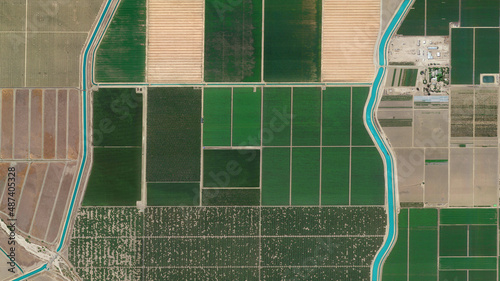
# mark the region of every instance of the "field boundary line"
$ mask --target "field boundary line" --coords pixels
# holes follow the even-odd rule
[[[27,233],[31,233],[32,228],[34,223],[39,206],[43,192],[45,188],[46,179],[49,172],[49,170],[52,164],[47,164],[47,166],[42,183],[41,189],[35,206],[35,210],[33,214],[33,218],[32,219],[28,230]]]
[[[55,202],[56,202],[59,196],[63,180],[64,176],[62,176],[61,177],[58,188],[56,194],[54,203]],[[56,203],[52,205],[52,211],[51,209],[49,221],[47,225],[50,226],[52,222],[52,220],[54,213]],[[47,236],[50,228],[47,228],[46,231],[43,241],[45,241],[47,240]],[[66,171],[68,166],[68,164],[66,163],[63,169],[63,175]]]

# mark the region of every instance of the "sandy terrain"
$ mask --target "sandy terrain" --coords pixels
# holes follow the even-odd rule
[[[77,167],[76,162],[70,162],[66,167],[62,180],[61,186],[59,192],[54,209],[52,218],[50,224],[46,239],[47,242],[52,243],[55,241],[58,236],[61,225],[61,223],[65,217],[67,204],[70,193],[73,189],[74,178],[77,171]]]
[[[40,201],[32,228],[32,235],[42,240],[46,238],[45,237],[52,212],[56,198],[59,188],[65,165],[64,163],[51,163],[48,169],[44,187],[43,188],[43,192],[41,195]]]
[[[56,142],[57,159],[66,159],[67,131],[67,90],[59,90],[58,93],[57,116],[57,144]]]
[[[448,162],[438,162],[434,163],[425,163],[425,188],[424,192],[425,196],[424,201],[426,205],[433,206],[437,206],[441,205],[448,203],[448,169],[449,165]],[[448,160],[448,149],[431,149],[429,148],[425,150],[425,154],[426,160]]]
[[[424,149],[420,149],[395,149],[397,162],[398,174],[398,185],[400,200],[402,202],[423,202],[423,188],[422,184],[424,181],[424,166],[425,164]]]
[[[474,152],[475,153],[474,162],[474,206],[492,206],[498,203],[498,148],[476,148]]]
[[[56,111],[56,90],[46,90],[44,93],[44,119],[43,126],[44,130],[43,145],[43,159],[54,159],[55,155],[55,133],[56,129],[55,125]]]
[[[473,149],[465,148],[459,148],[455,149],[450,149],[450,192],[449,205],[450,207],[457,206],[472,206],[473,204]]]
[[[1,144],[0,153],[0,158],[5,159],[12,159],[12,152],[13,130],[13,102],[14,98],[13,94],[13,90],[7,89],[2,90],[2,96],[1,127],[0,146]]]
[[[202,82],[204,38],[203,39],[204,25],[204,0],[148,0],[148,35],[147,58],[147,82],[151,83],[170,82],[190,82],[197,83]]]
[[[322,69],[322,81],[329,82],[372,82],[375,75],[374,53],[380,26],[380,0],[354,0],[350,1],[338,0],[325,0],[323,3],[323,22]]]
[[[15,193],[14,198],[17,203],[19,203],[19,197],[23,188],[25,178],[29,168],[29,163],[25,162],[19,162],[15,163],[11,163],[11,166],[15,167],[16,171],[16,189]],[[4,213],[4,214],[8,214],[7,203],[8,200],[6,199],[8,195],[4,191],[4,193],[0,195],[2,199],[0,203],[0,211]],[[19,207],[18,205],[17,208]]]
[[[16,248],[16,263],[22,267],[23,269],[26,268],[30,267],[36,264],[40,260],[36,257],[27,251],[26,250],[25,248],[19,246],[17,247]],[[8,237],[6,232],[2,230],[0,230],[0,247],[3,249],[9,249],[8,241]]]
[[[42,158],[42,124],[43,120],[42,116],[43,102],[43,97],[42,90],[36,89],[31,91],[31,115],[30,138],[30,157],[33,159],[38,159]]]
[[[20,90],[16,90],[15,111],[15,122],[14,129],[15,127],[14,148],[14,159],[27,159],[29,155],[29,94],[30,96],[29,90],[24,89]]]
[[[32,163],[27,177],[24,185],[20,200],[18,203],[17,215],[18,221],[18,225],[19,229],[27,233],[29,232],[34,214],[36,208],[40,193],[42,189],[48,165],[49,164],[43,163]]]
[[[415,117],[413,122],[414,126],[414,147],[448,147],[449,131],[449,110],[415,110]]]
[[[69,111],[68,122],[68,138],[67,157],[70,159],[77,159],[79,153],[80,135],[80,113],[81,115],[80,108],[80,93],[75,90],[70,90],[69,93],[68,104],[69,108],[68,113]]]

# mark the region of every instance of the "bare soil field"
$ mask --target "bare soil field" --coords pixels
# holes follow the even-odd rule
[[[17,202],[19,201],[19,197],[22,191],[25,179],[29,169],[29,163],[25,162],[16,162],[14,163],[10,163],[10,166],[15,167],[16,173],[16,192],[14,196],[14,198]],[[0,202],[0,211],[4,213],[4,214],[8,214],[8,210],[7,199],[6,201],[7,196],[5,192],[3,192],[0,196],[1,200],[2,199]]]
[[[351,1],[337,0],[325,0],[323,4],[323,36],[322,54],[321,58],[322,62],[322,81],[329,82],[371,82],[374,78],[375,74],[374,53],[380,26],[380,0],[355,0]]]
[[[449,165],[448,149],[433,149],[427,148],[425,151],[426,164],[425,165],[425,188],[424,195],[425,193],[424,204],[432,206],[441,206],[448,203],[448,169]],[[445,163],[440,161],[445,160]],[[437,160],[436,163],[432,161]]]
[[[474,152],[474,190],[473,197],[475,206],[489,206],[491,207],[498,204],[498,148],[476,148]]]
[[[55,155],[55,135],[56,129],[55,125],[56,117],[56,90],[46,90],[44,93],[44,121],[43,126],[44,130],[43,143],[43,159],[54,159]]]
[[[467,148],[458,148],[454,149],[450,149],[450,192],[449,205],[450,207],[465,206],[473,206],[473,163],[474,165],[473,156],[473,149]]]
[[[56,202],[50,224],[48,228],[49,229],[47,234],[46,241],[50,243],[54,243],[60,231],[61,223],[65,217],[68,200],[70,193],[73,189],[73,185],[75,177],[77,171],[77,167],[76,162],[70,162],[66,167],[63,176],[62,181]]]
[[[22,189],[22,193],[20,199],[18,203],[18,207],[16,216],[18,219],[18,228],[26,233],[29,233],[32,221],[43,185],[48,166],[48,164],[44,163],[38,163],[34,162],[36,163],[32,163],[27,177],[24,185]]]
[[[53,208],[60,185],[61,179],[64,171],[65,165],[64,163],[51,163],[48,169],[46,178],[42,193],[40,198],[40,202],[37,210],[31,231],[32,235],[38,238],[44,239],[45,238]]]
[[[67,133],[67,90],[59,90],[58,93],[57,116],[57,135],[56,152],[57,152],[56,159],[66,159]]]
[[[448,147],[449,132],[449,115],[448,110],[415,110],[414,127],[414,147]]]
[[[202,82],[204,40],[203,36],[204,26],[204,0],[148,0],[148,35],[147,58],[147,82],[151,83],[170,82]]]
[[[36,263],[42,261],[30,253],[26,251],[23,247],[18,246],[17,248],[16,246],[16,263],[22,267],[23,268],[28,268],[36,264]],[[8,235],[5,231],[1,230],[0,231],[0,247],[3,249],[8,249],[11,247],[8,243]]]
[[[3,87],[20,87],[24,86],[24,68],[25,56],[24,52],[25,48],[25,32],[14,32],[12,33],[0,33],[0,61],[2,65],[2,69],[0,69],[0,85]]]
[[[30,130],[30,159],[42,159],[42,141],[43,119],[43,91],[39,89],[36,89],[31,92],[31,121]]]
[[[80,146],[80,117],[81,113],[80,100],[80,93],[76,90],[71,89],[69,92],[68,101],[69,110],[68,111],[68,138],[67,157],[70,159],[77,159],[79,154]]]
[[[29,94],[30,96],[29,90],[24,89],[22,90],[16,90],[15,109],[15,122],[14,126],[15,130],[14,141],[14,159],[27,159],[29,155]]]
[[[401,202],[423,202],[423,192],[424,174],[425,160],[424,149],[414,148],[416,149],[395,149],[398,169],[398,187],[400,199]]]
[[[12,156],[13,134],[13,105],[14,99],[13,90],[9,89],[3,89],[2,92],[2,102],[1,131],[0,142],[1,146],[0,151],[0,158],[7,159],[11,159],[13,155]]]

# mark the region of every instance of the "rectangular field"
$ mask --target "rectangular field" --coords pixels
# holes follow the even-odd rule
[[[491,224],[496,225],[498,220],[497,213],[497,209],[442,209],[440,212],[440,224],[472,224],[470,225],[479,224]]]
[[[349,187],[350,183],[350,148],[346,147],[324,147],[322,150],[322,164],[321,187],[321,205],[349,205],[350,193]]]
[[[449,189],[450,193],[449,202],[449,206],[474,206],[473,197],[473,188],[474,184],[473,181],[474,177],[473,170],[474,172],[473,149],[469,148],[452,148],[450,151],[450,160],[449,167],[451,176]]]
[[[498,27],[500,23],[499,19],[500,17],[500,2],[496,0],[461,0],[461,21],[460,25],[464,27],[474,27],[483,26],[494,27]]]
[[[475,47],[474,70],[474,82],[477,86],[481,83],[480,74],[495,74],[499,73],[499,61],[500,51],[499,47],[500,41],[500,30],[497,28],[478,28],[474,29],[475,33]]]
[[[425,36],[425,12],[426,12],[425,8],[426,0],[415,0],[413,6],[409,9],[408,13],[405,18],[398,30],[397,33],[401,35],[408,36]]]
[[[221,2],[216,0],[210,0],[205,2],[205,43],[204,80],[207,82],[256,82],[261,81],[262,24],[262,0],[246,0],[237,2],[228,9],[221,10]]]
[[[497,226],[493,225],[486,225],[488,226],[480,225],[473,225],[469,227],[469,256],[497,256],[497,252],[498,234]]]
[[[438,221],[436,209],[410,209],[409,224],[409,250],[410,254],[409,263],[409,281],[433,280],[436,280],[437,274],[437,242],[438,238],[437,223]]]
[[[291,201],[292,205],[319,205],[320,189],[320,148],[292,148],[292,180]]]
[[[231,133],[232,129],[231,126],[232,122],[231,118],[232,106],[232,90],[229,88],[205,88],[203,95],[203,146],[231,146]]]
[[[264,80],[268,82],[295,82],[318,81],[321,79],[321,33],[322,1],[316,0],[269,0],[265,2],[264,61]],[[287,10],[287,14],[282,12]]]
[[[439,256],[468,256],[468,226],[464,225],[454,226],[456,225],[440,225],[439,244]]]
[[[364,124],[363,117],[364,108],[367,101],[368,96],[370,88],[366,87],[353,87],[352,90],[352,130],[352,145],[373,145],[373,142],[367,131],[367,130]]]
[[[283,205],[288,206],[290,203],[290,148],[263,148],[262,155],[262,205]]]
[[[444,258],[440,258],[439,261],[440,269],[451,269],[455,270],[466,269],[489,270],[496,270],[497,264],[497,257],[446,257]]]
[[[193,88],[150,88],[148,93],[147,156],[147,165],[146,178],[148,182],[169,181],[200,181],[201,141],[201,91]]]
[[[291,141],[291,118],[292,120],[291,111],[291,88],[274,88],[270,87],[268,88],[264,88],[263,93],[263,131],[262,142],[263,146],[289,146]]]
[[[474,41],[473,38],[474,34],[474,29],[461,29],[453,28],[451,34],[451,84],[473,84],[473,55],[474,57],[473,48]]]
[[[232,146],[260,146],[261,142],[260,136],[261,134],[261,88],[255,88],[255,92],[253,88],[233,88],[233,111]]]
[[[149,0],[147,3],[147,64],[147,82],[152,83],[166,83],[170,82],[189,83],[199,83],[203,81],[203,73],[204,9],[204,1],[200,0]],[[141,68],[144,69],[144,59]],[[147,2],[143,0],[139,2]]]
[[[249,150],[245,149],[237,150],[224,150],[220,149],[210,150],[207,149],[203,151],[203,187],[260,187],[260,150]]]
[[[205,206],[260,206],[260,189],[202,189],[202,205]]]
[[[426,36],[449,36],[449,22],[458,22],[460,17],[459,4],[459,0],[443,0],[441,1],[427,1],[427,13],[426,17],[427,21],[426,28]]]
[[[352,153],[351,168],[351,204],[356,205],[383,205],[385,201],[385,179],[382,159],[378,151],[375,147],[353,147],[351,153]]]
[[[450,98],[451,106],[451,137],[473,137],[474,133],[474,89],[468,88],[453,88],[451,91],[451,100]]]
[[[293,88],[293,117],[292,121],[293,133],[292,142],[293,146],[320,146],[321,116],[321,88]]]
[[[9,71],[2,71],[0,78],[1,87],[21,87],[25,86],[25,82],[24,78],[25,72],[25,47],[26,41],[24,32],[7,32],[5,33],[0,33],[0,47],[2,51],[0,54],[0,60],[3,66],[2,68]],[[11,22],[19,22],[17,17],[16,20],[12,20]],[[0,25],[4,27],[8,25]],[[6,17],[2,17],[4,20]]]
[[[200,198],[200,183],[147,183],[147,202],[148,206],[198,206]]]
[[[323,91],[322,134],[322,144],[325,146],[346,146],[350,145],[350,141],[351,99],[351,88],[345,87],[329,87]]]
[[[396,243],[385,263],[382,276],[383,280],[400,281],[408,281],[408,217],[409,209],[401,209],[398,218],[398,238]]]

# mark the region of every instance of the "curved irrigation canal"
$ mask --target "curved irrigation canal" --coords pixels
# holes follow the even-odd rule
[[[371,275],[373,281],[381,280],[382,265],[396,240],[397,228],[396,223],[395,188],[394,159],[386,144],[383,140],[379,131],[375,123],[375,112],[376,106],[380,93],[381,83],[385,75],[385,67],[386,63],[385,56],[388,41],[392,36],[398,25],[403,18],[413,0],[404,0],[396,14],[391,21],[383,36],[379,45],[379,69],[372,88],[365,114],[366,122],[370,132],[374,138],[378,147],[384,155],[384,159],[386,171],[387,181],[388,227],[388,233],[383,245],[375,257],[372,268]],[[111,5],[112,0],[107,0],[98,22],[85,49],[82,59],[82,90],[83,112],[83,155],[74,192],[73,192],[69,209],[66,218],[60,242],[56,252],[58,252],[62,249],[67,232],[77,193],[81,182],[81,178],[87,157],[87,126],[86,122],[87,66],[87,60],[91,49],[95,42],[99,30]],[[14,281],[24,280],[48,268],[46,263],[39,268],[14,279]]]
[[[387,48],[387,44],[412,2],[412,0],[404,0],[383,35],[380,42],[378,51],[379,59],[379,68],[372,89],[366,109],[365,118],[371,134],[374,138],[378,147],[383,154],[384,158],[386,172],[387,184],[388,229],[386,238],[383,245],[375,257],[371,271],[371,277],[373,281],[381,280],[381,276],[383,263],[389,254],[397,238],[396,204],[395,197],[395,176],[394,158],[387,145],[382,138],[382,136],[376,124],[375,115],[376,105],[380,95],[381,84],[385,75],[385,71],[386,62],[385,53]]]

